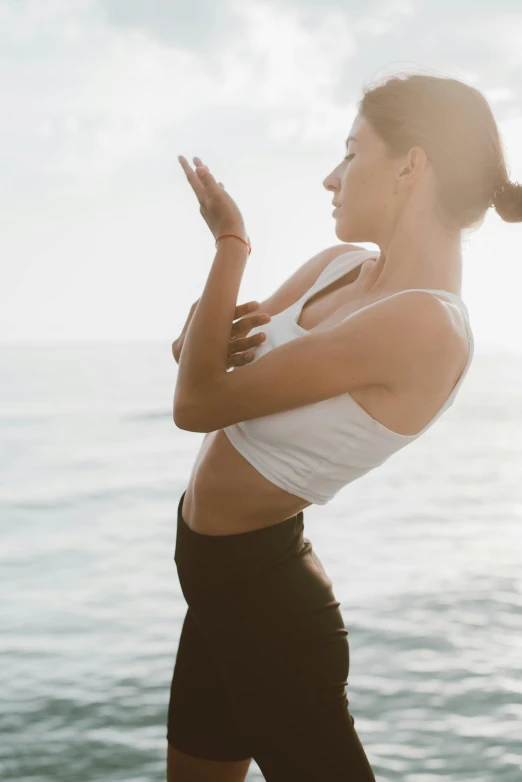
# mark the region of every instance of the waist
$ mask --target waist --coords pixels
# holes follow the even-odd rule
[[[184,522],[194,531],[209,535],[232,534],[251,531],[276,524],[297,514],[312,503],[280,487],[259,472],[232,444],[222,429],[206,436],[197,457],[187,486],[184,504]]]

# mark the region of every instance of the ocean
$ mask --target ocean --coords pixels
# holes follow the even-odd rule
[[[78,345],[0,345],[0,564],[3,586],[0,607],[0,777],[3,782],[152,782],[165,780],[167,711],[170,685],[185,606],[174,561],[177,506],[204,435],[176,429],[171,414],[177,368],[168,343],[83,343]],[[476,347],[472,366],[455,401],[429,431],[369,475],[342,490],[329,505],[305,508],[305,531],[333,583],[349,633],[350,665],[347,693],[355,726],[379,782],[521,782],[522,766],[522,355],[482,352]],[[247,782],[264,779],[253,760]]]

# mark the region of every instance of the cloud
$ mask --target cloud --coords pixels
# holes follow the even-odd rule
[[[442,10],[439,5],[379,0],[362,5],[341,0],[208,2],[117,0],[0,0],[0,44],[4,65],[0,72],[0,87],[3,100],[0,116],[0,255],[9,261],[10,296],[0,306],[12,331],[13,318],[24,312],[30,329],[29,286],[34,285],[32,302],[39,300],[47,279],[69,280],[71,257],[81,255],[84,269],[100,263],[117,291],[121,261],[112,253],[98,261],[104,247],[123,245],[121,231],[127,229],[126,259],[145,248],[148,235],[154,234],[158,244],[171,242],[168,221],[158,239],[157,214],[172,214],[172,203],[179,207],[177,218],[185,228],[195,205],[178,170],[177,154],[198,154],[209,162],[261,226],[266,215],[275,235],[282,233],[278,251],[286,258],[297,237],[306,245],[328,243],[319,212],[326,199],[320,183],[342,153],[343,140],[365,83],[400,69],[422,69],[424,63],[437,62],[437,73],[460,77],[479,86],[491,102],[499,125],[520,115],[520,40],[522,17],[509,2],[504,9],[480,3]],[[295,215],[288,210],[288,196],[308,192]],[[518,152],[506,138],[507,161],[516,172]],[[303,223],[314,233],[301,238]],[[107,333],[110,324],[100,322],[100,332]],[[134,293],[143,289],[141,276]],[[282,224],[274,223],[274,210]]]

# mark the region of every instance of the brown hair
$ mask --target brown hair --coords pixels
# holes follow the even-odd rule
[[[479,90],[456,79],[429,75],[402,73],[389,78],[383,83],[372,84],[362,90],[364,97],[357,104],[359,111],[386,145],[389,156],[395,158],[406,154],[412,146],[422,146],[435,172],[437,192],[436,214],[446,228],[455,229],[475,228],[482,224],[488,207],[494,205],[499,216],[506,222],[522,222],[522,186],[509,180],[501,136],[489,103]]]

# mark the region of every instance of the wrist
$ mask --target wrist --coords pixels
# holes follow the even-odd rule
[[[249,256],[251,252],[250,240],[245,231],[241,232],[233,231],[222,231],[216,238],[215,245],[217,249],[221,243],[228,239],[233,241],[236,245],[237,244],[241,243],[248,251]]]

